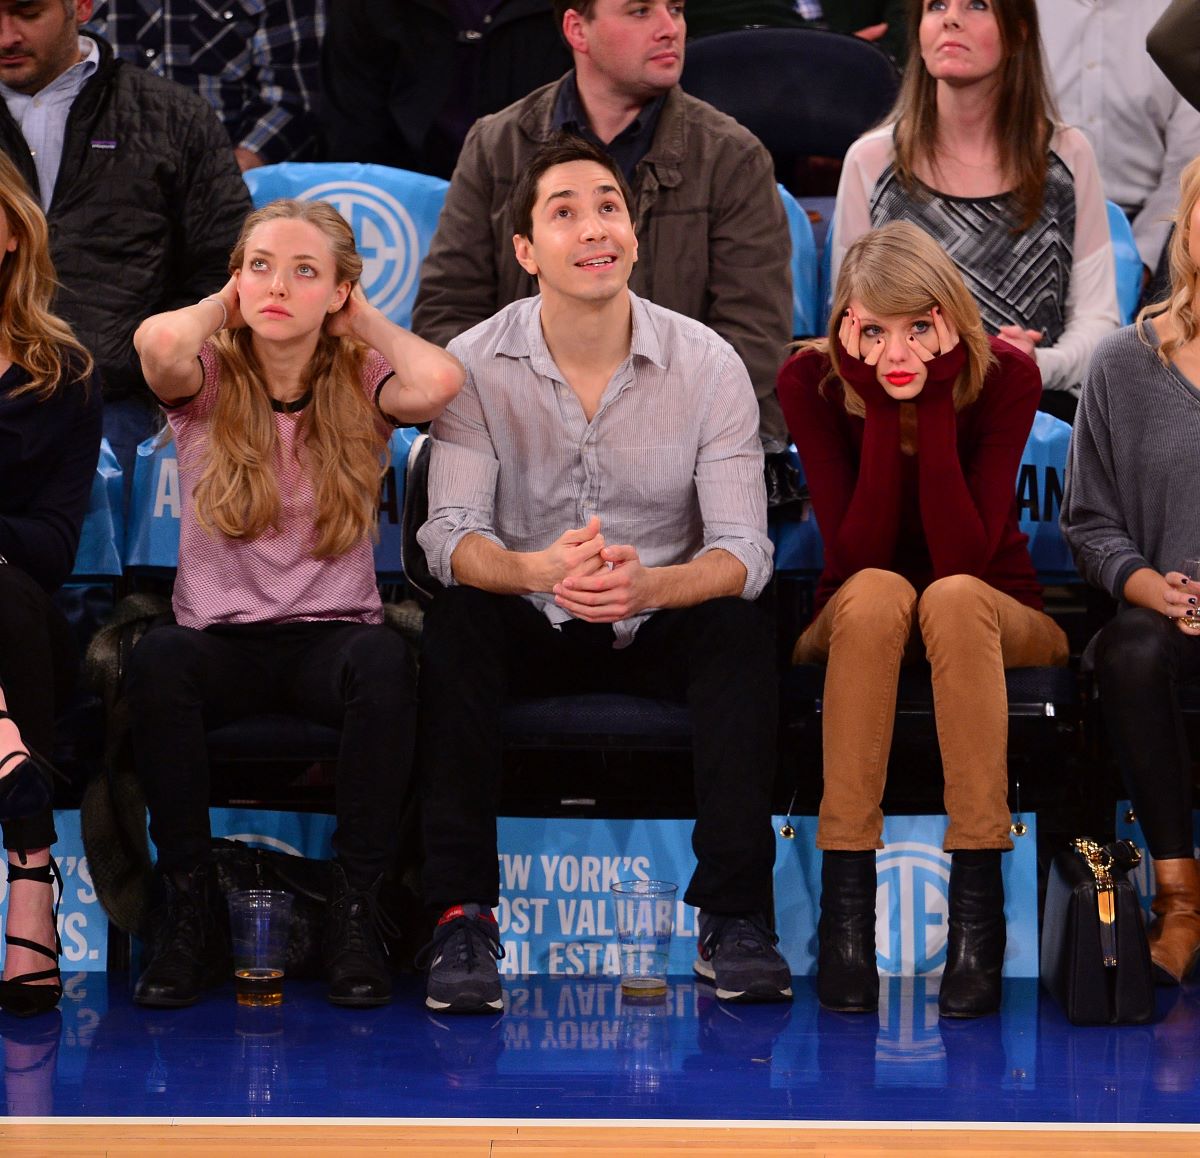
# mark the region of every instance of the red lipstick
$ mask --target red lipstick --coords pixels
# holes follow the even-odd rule
[[[895,371],[885,375],[886,380],[894,386],[901,387],[910,383],[915,379],[916,375],[909,372]]]

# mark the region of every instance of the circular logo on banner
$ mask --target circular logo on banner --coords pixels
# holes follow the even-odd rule
[[[880,971],[890,974],[925,974],[941,968],[945,964],[950,856],[934,846],[910,842],[902,842],[888,847],[877,856],[877,957]]]
[[[298,856],[302,855],[299,849],[276,837],[263,834],[242,833],[238,834],[231,834],[227,839],[240,842],[248,845],[272,849],[289,855]]]
[[[414,285],[418,269],[419,240],[416,226],[410,214],[398,200],[376,186],[350,181],[335,181],[314,186],[298,194],[301,199],[323,200],[332,204],[350,225],[355,235],[358,252],[363,260],[362,288],[369,301],[391,319],[406,301]]]

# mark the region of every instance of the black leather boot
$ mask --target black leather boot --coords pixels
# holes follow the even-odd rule
[[[364,1008],[389,1003],[392,995],[392,979],[382,935],[388,921],[379,908],[378,894],[383,878],[378,876],[365,890],[349,884],[343,866],[336,862],[332,866],[332,885],[329,920],[324,943],[324,960],[329,987],[328,998],[332,1004]]]
[[[823,852],[821,912],[818,928],[818,964],[817,987],[819,1001],[825,1008],[842,1012],[871,1012],[877,1010],[879,997],[879,976],[876,962],[875,933],[876,870],[874,851],[827,851]]]
[[[951,1018],[974,1018],[997,1012],[1001,1001],[1001,975],[1006,944],[1006,926],[1004,914],[1004,894],[999,850],[962,850],[953,852],[949,889],[949,918],[947,958],[939,993],[940,1016]]]
[[[218,985],[231,975],[231,958],[227,915],[224,898],[217,887],[215,866],[205,862],[184,876],[162,875],[165,903],[159,913],[151,961],[138,980],[133,1000],[140,1005],[159,1007],[180,1007],[195,1004],[203,990]]]

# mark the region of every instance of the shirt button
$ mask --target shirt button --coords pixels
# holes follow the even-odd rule
[[[234,19],[234,14],[231,10],[227,10],[221,14],[226,21]]]
[[[147,48],[143,51],[146,58],[153,58],[156,54],[156,50],[153,48]]]
[[[491,14],[488,14],[483,17],[483,23],[486,25],[491,23],[493,18]]]
[[[463,34],[464,41],[472,42],[482,40],[482,33],[477,30],[472,29],[470,30],[465,30]]]

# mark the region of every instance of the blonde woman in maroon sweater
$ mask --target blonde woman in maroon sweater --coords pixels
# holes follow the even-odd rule
[[[984,332],[978,310],[950,259],[926,233],[899,221],[862,237],[847,251],[837,284],[829,337],[803,346],[779,372],[778,394],[803,462],[826,552],[813,619],[795,646],[794,663],[827,663],[823,700],[824,789],[816,843],[824,851],[817,990],[826,1007],[846,1011],[873,1010],[879,998],[875,953],[875,850],[881,847],[882,802],[901,664],[926,659],[931,665],[949,823],[944,847],[952,853],[948,949],[939,1002],[943,1017],[975,1017],[998,1009],[1005,942],[1000,852],[1011,848],[1007,792],[1005,667],[1064,664],[1069,650],[1063,633],[1041,609],[1041,592],[1016,515],[1013,486],[1042,385],[1033,359]]]

